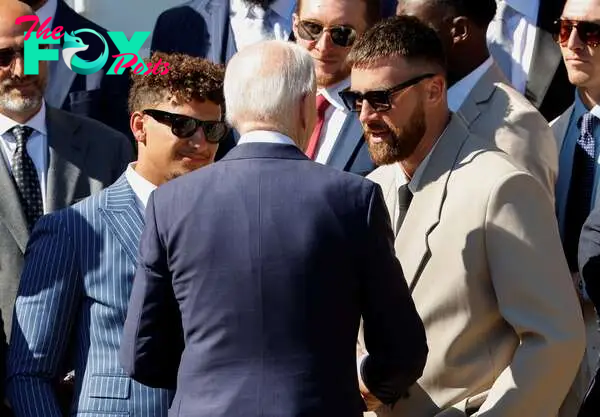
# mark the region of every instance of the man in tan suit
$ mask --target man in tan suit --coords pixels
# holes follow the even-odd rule
[[[558,154],[552,132],[542,114],[522,95],[510,86],[501,70],[490,55],[486,42],[486,34],[488,26],[494,17],[496,10],[496,0],[452,0],[441,2],[437,0],[399,0],[397,14],[414,15],[437,30],[448,57],[448,105],[451,111],[458,113],[466,123],[470,131],[486,140],[511,156],[516,164],[530,173],[541,182],[551,198],[554,199],[554,191],[558,168]]]
[[[585,338],[582,318],[561,247],[552,204],[538,181],[514,165],[504,153],[494,150],[488,142],[471,134],[460,118],[448,112],[443,48],[434,31],[413,17],[401,16],[377,24],[356,43],[349,56],[352,66],[351,89],[343,94],[345,105],[359,112],[373,160],[380,166],[369,178],[380,184],[397,233],[395,247],[416,306],[425,325],[430,352],[423,375],[411,389],[409,398],[376,409],[377,416],[418,417],[479,415],[489,417],[555,417],[573,381],[583,355]],[[372,406],[372,398],[363,388],[363,396]]]

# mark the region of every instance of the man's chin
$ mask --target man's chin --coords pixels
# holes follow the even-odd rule
[[[320,73],[322,72],[317,73],[317,85],[321,88],[327,88],[336,84],[346,79],[350,76],[350,71],[341,71],[336,73]]]
[[[37,109],[41,105],[42,101],[42,97],[26,97],[20,96],[16,97],[12,96],[4,96],[0,96],[0,108],[2,108],[15,113],[28,112]]]

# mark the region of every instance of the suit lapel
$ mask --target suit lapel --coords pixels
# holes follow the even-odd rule
[[[344,171],[352,157],[363,140],[363,131],[362,126],[357,116],[352,113],[347,114],[341,130],[327,162],[327,165],[337,168]]]
[[[135,195],[124,174],[115,182],[115,183],[106,189],[106,198],[103,205],[100,208],[100,212],[105,221],[108,228],[120,243],[134,265],[137,263],[137,255],[139,240],[142,233],[144,223],[143,218],[138,206]]]
[[[202,15],[209,29],[209,46],[207,50],[206,58],[217,63],[222,63],[226,62],[228,52],[228,45],[232,40],[230,40],[229,9],[229,2],[216,0],[195,0],[189,5]]]
[[[557,145],[557,149],[560,154],[565,135],[566,135],[570,119],[575,107],[573,103],[560,117],[552,121],[550,125],[553,131]]]
[[[538,28],[537,32],[535,45],[527,83],[525,95],[533,104],[536,108],[540,107],[555,75],[557,69],[562,59],[561,53],[559,48],[549,32]]]
[[[73,119],[65,120],[60,111],[47,107],[48,151],[48,162],[47,196],[48,210],[52,211],[69,206],[74,203],[74,197],[78,181],[81,175],[81,169],[84,165],[87,151],[87,141],[79,141],[74,136],[79,127],[78,122],[73,123]]]
[[[481,114],[481,110],[480,105],[490,100],[496,88],[495,83],[498,82],[507,82],[499,67],[494,63],[482,76],[475,85],[467,97],[457,113],[463,120],[468,127],[471,127]]]
[[[429,236],[439,222],[446,194],[447,183],[462,147],[468,136],[468,131],[460,119],[453,117],[445,132],[440,138],[431,155],[409,209],[395,242],[395,247],[404,271],[405,277],[410,290],[413,291],[424,268],[431,255],[429,244]]]
[[[17,190],[11,175],[5,162],[3,157],[0,156],[0,188],[2,191],[2,197],[0,200],[0,219],[12,235],[18,246],[24,254],[26,247],[29,236],[28,226],[21,206]]]

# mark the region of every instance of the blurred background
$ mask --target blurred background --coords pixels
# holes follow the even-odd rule
[[[137,31],[152,31],[155,21],[161,12],[171,7],[182,4],[187,0],[65,0],[74,10],[110,31],[122,31],[129,38]],[[143,57],[147,57],[149,53],[151,38],[149,36],[140,53]]]

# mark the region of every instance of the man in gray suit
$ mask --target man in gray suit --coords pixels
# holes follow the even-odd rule
[[[0,1],[0,192],[3,196],[0,200],[0,307],[7,335],[10,338],[11,319],[24,253],[31,229],[41,215],[67,206],[100,190],[114,182],[124,170],[127,164],[132,158],[132,149],[126,137],[98,122],[46,106],[43,99],[47,78],[47,64],[41,61],[38,75],[25,75],[23,58],[24,34],[31,26],[30,22],[20,25],[14,24],[17,17],[34,14],[28,6],[15,0]]]
[[[451,0],[442,2],[435,0],[399,0],[397,13],[413,15],[432,26],[438,33],[448,55],[448,105],[451,111],[458,113],[471,131],[511,156],[514,162],[521,168],[532,174],[544,187],[549,197],[553,200],[555,183],[558,172],[558,154],[552,132],[542,114],[522,95],[511,87],[489,52],[486,43],[486,30],[496,11],[495,0]]]

